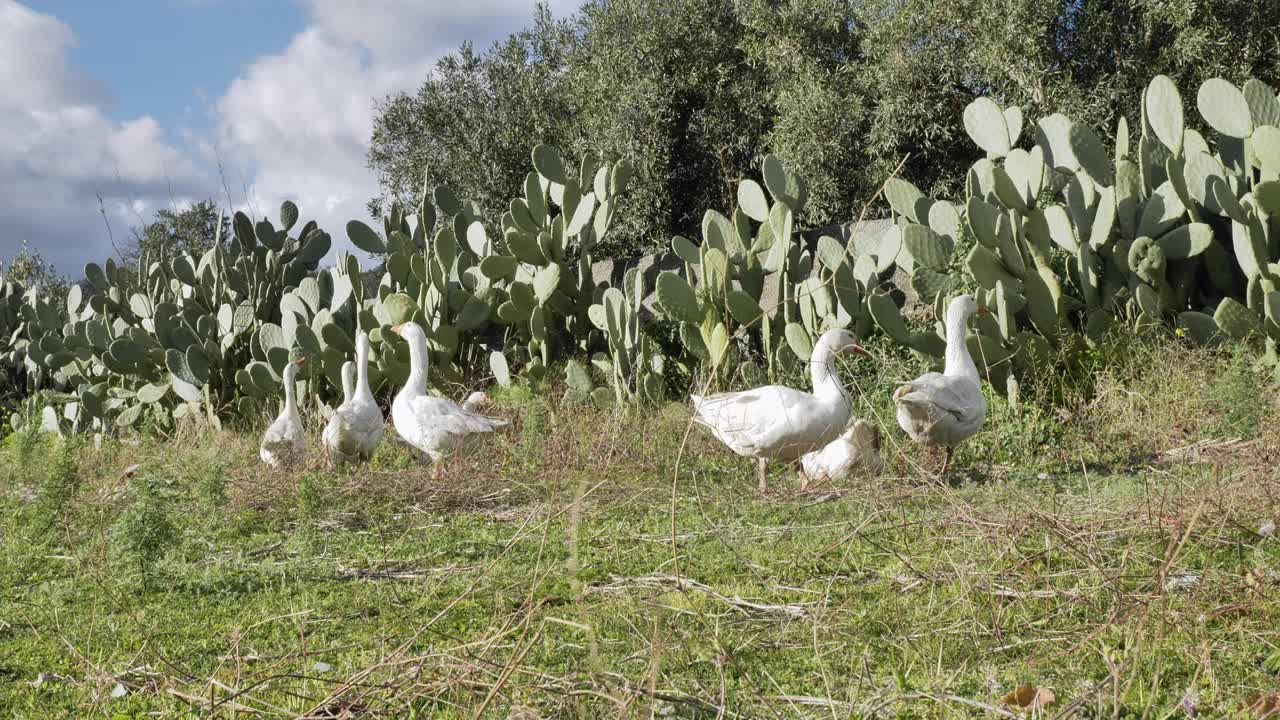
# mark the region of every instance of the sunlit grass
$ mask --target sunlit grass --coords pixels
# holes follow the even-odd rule
[[[1273,402],[1233,392],[1238,359],[1178,347],[1154,347],[1099,380],[1095,392],[1053,405],[1030,398],[1016,411],[993,394],[990,424],[959,454],[960,469],[946,485],[931,476],[938,466],[896,432],[882,387],[919,369],[900,356],[846,369],[861,389],[859,413],[885,422],[887,472],[882,477],[798,490],[798,483],[777,467],[769,497],[756,495],[750,466],[689,425],[681,404],[618,412],[551,402],[558,392],[497,391],[496,410],[514,423],[476,455],[452,462],[439,480],[403,446],[386,443],[367,466],[330,472],[317,455],[303,466],[276,473],[259,465],[254,436],[188,431],[178,440],[128,439],[70,449],[48,438],[10,437],[0,452],[0,705],[15,717],[192,716],[355,717],[515,717],[970,717],[1005,709],[1003,695],[1023,683],[1054,689],[1057,711],[1076,703],[1082,716],[1165,717],[1190,697],[1205,717],[1239,713],[1248,693],[1276,689],[1277,677],[1264,664],[1280,643],[1280,543],[1258,531],[1280,515]],[[1219,422],[1252,417],[1253,436],[1225,445]],[[49,524],[41,487],[68,490]],[[177,535],[145,535],[168,523]],[[64,476],[73,457],[75,482]]]

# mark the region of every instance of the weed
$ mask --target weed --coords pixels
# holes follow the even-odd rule
[[[37,486],[36,497],[32,512],[32,526],[40,534],[46,534],[51,530],[58,520],[71,510],[70,504],[80,487],[79,462],[79,444],[74,438],[68,438],[59,442],[54,452],[53,460]]]
[[[319,520],[326,509],[326,499],[330,491],[331,483],[327,476],[319,473],[309,472],[301,477],[296,494],[296,504],[299,517],[307,527],[311,527]]]
[[[1201,717],[1229,717],[1249,692],[1275,687],[1278,543],[1251,530],[1280,516],[1268,409],[1257,421],[1258,435],[1242,465],[1238,456],[1171,460],[1160,452],[1198,442],[1221,414],[1235,359],[1226,354],[1138,340],[1127,345],[1131,360],[1085,384],[1030,387],[1016,411],[994,390],[985,429],[961,448],[957,473],[978,467],[1000,482],[933,483],[893,422],[891,386],[928,368],[920,358],[873,346],[878,361],[852,360],[842,367],[861,417],[876,418],[900,470],[793,495],[784,481],[768,498],[755,494],[751,467],[690,422],[686,402],[624,412],[558,406],[525,388],[495,390],[498,413],[514,422],[469,455],[437,466],[419,465],[402,445],[385,443],[374,462],[333,473],[311,466],[262,474],[255,432],[183,436],[181,444],[142,437],[116,464],[84,450],[79,468],[83,484],[60,524],[78,552],[57,555],[26,532],[29,514],[0,512],[0,705],[30,717],[81,717],[104,705],[104,686],[93,668],[144,668],[122,678],[130,693],[105,701],[113,716],[176,716],[263,707],[266,715],[394,717],[619,717],[638,714],[687,717],[969,717],[1004,706],[1001,697],[1023,685],[1052,688],[1059,699],[1048,714],[1074,709],[1089,717],[1174,717],[1189,696]],[[228,507],[216,523],[178,506],[188,496],[202,507],[221,473]],[[137,457],[152,474],[119,500],[119,465]],[[122,604],[111,581],[120,568],[143,578],[147,591]],[[221,469],[202,463],[171,486],[163,475],[194,457],[215,458]],[[93,550],[109,527],[109,563]],[[14,461],[13,442],[0,452],[0,463]]]
[[[14,449],[15,464],[19,467],[30,467],[37,450],[45,438],[45,434],[41,430],[41,415],[43,404],[43,395],[38,393],[26,399],[17,414],[21,419],[21,427],[7,439]]]
[[[1216,376],[1208,386],[1206,394],[1211,408],[1219,415],[1206,430],[1207,436],[1215,438],[1235,438],[1250,439],[1257,435],[1261,422],[1267,411],[1267,403],[1265,399],[1271,395],[1259,390],[1267,385],[1247,353],[1237,350],[1225,370]]]
[[[196,486],[197,495],[201,503],[208,509],[215,510],[223,508],[227,502],[227,492],[226,467],[223,461],[216,460],[207,464],[198,475]]]
[[[163,478],[147,473],[134,478],[131,483],[132,503],[119,517],[111,528],[110,540],[112,552],[128,567],[137,573],[144,594],[149,592],[157,564],[178,542],[180,535],[171,518],[171,503],[169,486]]]

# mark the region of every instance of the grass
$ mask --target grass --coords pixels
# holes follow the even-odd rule
[[[1246,698],[1280,690],[1274,666],[1280,646],[1280,541],[1258,530],[1280,516],[1275,404],[1250,388],[1248,359],[1149,341],[1133,345],[1084,393],[1032,381],[1018,411],[994,396],[987,428],[960,453],[956,483],[942,486],[930,476],[938,461],[885,431],[886,472],[880,478],[814,487],[805,493],[778,467],[769,497],[755,494],[752,467],[688,426],[688,412],[678,404],[626,413],[556,405],[523,389],[498,393],[498,411],[514,424],[475,456],[454,462],[440,481],[396,445],[385,444],[368,466],[333,473],[315,464],[277,473],[262,469],[253,435],[182,430],[179,437],[108,440],[99,449],[16,435],[0,450],[0,707],[11,717],[580,717],[1008,717],[1028,714],[1003,698],[1023,684],[1051,689],[1056,699],[1038,716],[1163,718],[1192,704],[1202,717],[1252,717]],[[882,387],[912,369],[886,355],[885,364],[852,366],[862,413],[894,428]]]

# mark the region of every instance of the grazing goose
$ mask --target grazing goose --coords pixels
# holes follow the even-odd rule
[[[848,330],[838,328],[826,331],[819,339],[810,358],[813,394],[779,385],[764,386],[748,391],[723,393],[707,396],[691,395],[697,421],[710,429],[716,437],[738,455],[757,459],[760,492],[767,491],[767,466],[770,459],[797,460],[807,453],[825,446],[842,433],[851,415],[851,402],[843,385],[834,372],[836,355],[852,352],[869,355],[858,343],[856,336]]]
[[[871,477],[879,474],[884,467],[880,452],[880,438],[878,428],[864,420],[856,420],[840,436],[821,449],[806,454],[801,461],[806,483],[823,479],[836,481],[845,479],[852,472],[859,472]]]
[[[480,391],[476,391],[469,394],[460,407],[470,412],[477,412],[490,405],[492,401],[488,394]]]
[[[300,358],[286,365],[283,374],[283,385],[285,393],[285,405],[280,414],[264,433],[260,447],[260,457],[263,462],[274,468],[295,459],[305,451],[305,434],[301,418],[298,411],[296,395],[296,378],[300,369],[306,362],[305,358]]]
[[[946,451],[941,476],[945,477],[956,445],[976,433],[984,422],[986,406],[978,373],[966,344],[966,328],[968,320],[974,313],[985,313],[986,309],[968,295],[961,295],[950,302],[946,317],[947,340],[944,373],[929,372],[912,381],[901,384],[893,393],[898,424],[914,440],[927,446],[944,446]]]
[[[326,447],[333,462],[342,463],[369,459],[382,439],[385,421],[368,385],[368,360],[370,345],[366,334],[362,332],[357,335],[356,383],[349,400],[336,410],[325,432]]]
[[[392,407],[392,420],[397,433],[408,443],[424,453],[433,460],[439,460],[462,448],[469,440],[507,425],[507,421],[469,411],[447,399],[427,394],[428,356],[425,333],[416,323],[409,322],[393,327],[392,331],[404,338],[409,344],[411,360],[410,374],[405,386],[395,397]]]

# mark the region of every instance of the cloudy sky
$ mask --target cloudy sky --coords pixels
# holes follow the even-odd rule
[[[377,101],[390,93],[417,88],[437,58],[469,39],[481,48],[528,23],[536,0],[133,0],[123,3],[94,0],[0,1],[0,257],[9,258],[25,243],[57,264],[60,271],[78,277],[85,262],[107,258],[133,227],[147,222],[158,208],[174,208],[209,197],[275,214],[281,199],[293,198],[306,218],[315,218],[340,241],[346,220],[364,216],[364,203],[378,190],[365,158]],[[552,12],[561,17],[577,7],[577,0],[551,0]]]

